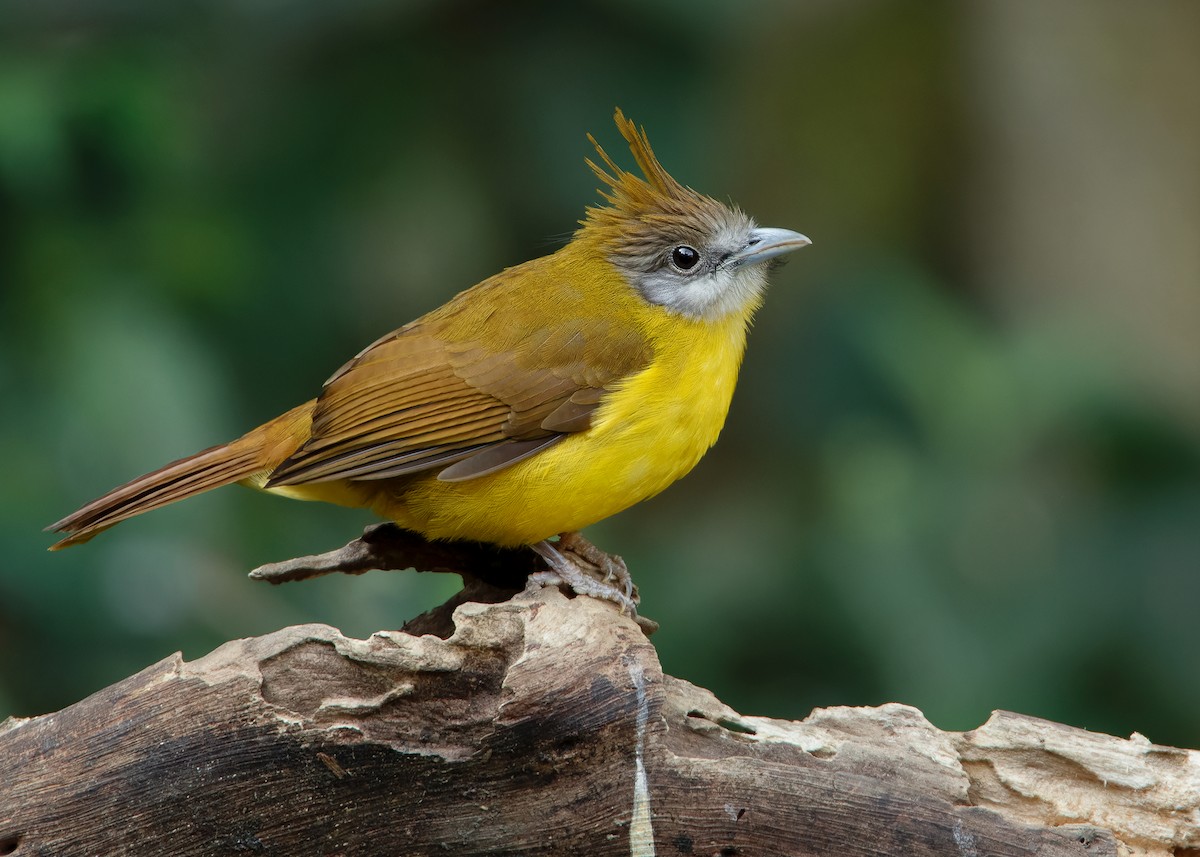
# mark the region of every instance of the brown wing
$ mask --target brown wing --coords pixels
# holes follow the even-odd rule
[[[440,468],[439,478],[454,482],[492,473],[539,452],[572,432],[585,431],[609,384],[647,365],[650,348],[636,330],[587,318],[575,328],[565,326],[523,334],[507,329],[504,349],[474,341],[453,341],[437,321],[417,322],[375,343],[332,377],[316,403],[310,440],[274,471],[266,487],[343,479],[376,480]]]

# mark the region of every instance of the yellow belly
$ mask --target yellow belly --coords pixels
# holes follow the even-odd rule
[[[629,378],[599,408],[589,429],[569,437],[545,451],[494,474],[463,482],[438,482],[435,473],[389,483],[362,483],[325,489],[334,492],[371,488],[377,492],[371,505],[377,513],[430,538],[463,538],[508,545],[530,544],[562,532],[581,529],[654,495],[690,471],[716,440],[725,422],[744,348],[747,315],[709,323],[688,323],[674,317],[665,327],[671,335],[655,341],[655,358],[645,370]]]

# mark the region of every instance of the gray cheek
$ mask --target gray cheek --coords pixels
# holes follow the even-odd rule
[[[640,290],[647,300],[677,313],[696,318],[710,318],[723,315],[737,307],[746,297],[739,295],[735,277],[728,272],[718,271],[693,277],[684,277],[664,271],[641,275],[638,285]]]
[[[655,272],[639,276],[636,285],[645,298],[652,303],[670,308],[675,308],[685,294],[685,283],[681,282],[678,277],[664,272]]]

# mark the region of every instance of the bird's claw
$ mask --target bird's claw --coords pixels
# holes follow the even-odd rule
[[[531,546],[545,561],[551,570],[530,575],[527,592],[549,585],[568,586],[577,594],[598,598],[616,603],[623,612],[636,619],[639,600],[628,568],[621,558],[602,552],[576,532],[561,535],[557,544],[544,541]]]

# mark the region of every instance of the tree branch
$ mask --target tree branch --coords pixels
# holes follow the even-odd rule
[[[526,589],[529,575],[549,570],[543,559],[529,548],[503,548],[486,543],[466,541],[430,541],[391,522],[369,525],[360,537],[335,550],[260,566],[249,573],[249,578],[276,584],[299,581],[333,573],[360,574],[370,570],[392,570],[458,574],[463,582],[463,589],[445,603],[405,623],[402,630],[415,634],[434,634],[445,638],[453,632],[452,613],[460,604],[469,602],[494,603],[506,600]],[[599,580],[604,575],[592,560],[600,552],[577,532],[569,539],[560,540],[558,546],[561,552],[572,555],[583,567],[592,569]],[[634,619],[648,636],[658,629],[658,623],[636,615]]]
[[[250,578],[276,584],[309,579],[331,573],[359,574],[372,570],[415,570],[421,572],[468,574],[495,587],[509,589],[514,593],[523,589],[528,575],[546,568],[537,555],[526,548],[503,548],[480,542],[456,541],[431,542],[390,522],[369,525],[360,537],[333,551],[264,565],[249,572]]]
[[[1200,852],[1200,754],[1152,745],[1139,735],[1123,740],[1003,712],[970,733],[941,733],[907,705],[824,709],[797,723],[739,715],[705,690],[662,674],[655,651],[638,625],[606,603],[548,589],[493,603],[461,603],[453,612],[445,638],[386,631],[355,641],[324,625],[301,626],[227,644],[193,663],[173,656],[56,714],[0,724],[0,855],[170,854],[483,855],[507,854],[670,855],[1191,855]]]

